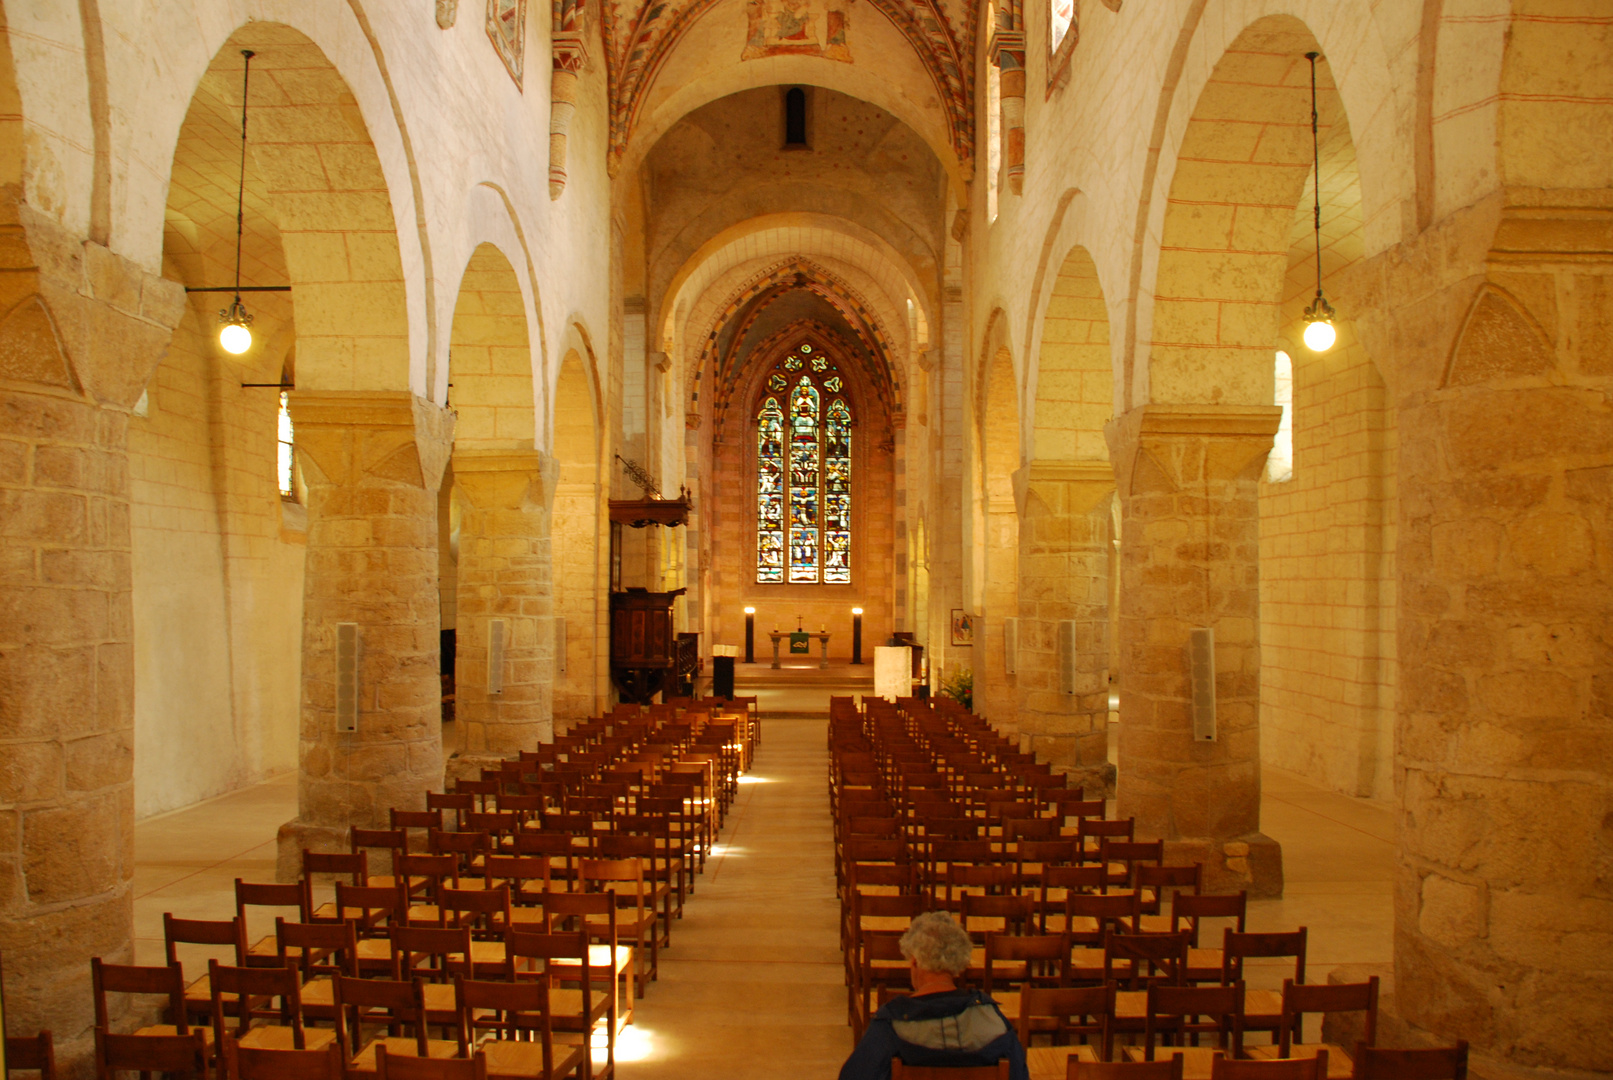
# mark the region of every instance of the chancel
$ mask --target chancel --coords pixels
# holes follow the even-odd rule
[[[1613,1070],[1613,17],[1585,0],[433,0],[0,0],[0,972],[8,1067],[48,1079],[132,1072],[462,1078],[805,1076],[996,1062],[1047,1080],[1183,1054],[1183,1075],[1586,1077]],[[961,1015],[992,1034],[966,1053],[930,1057],[902,1034]],[[904,933],[930,911],[954,919],[973,951],[939,960]]]

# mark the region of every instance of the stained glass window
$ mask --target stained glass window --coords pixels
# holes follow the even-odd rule
[[[824,561],[823,580],[827,583],[850,583],[851,510],[850,503],[850,468],[851,416],[845,400],[836,398],[826,412],[826,442],[824,472]]]
[[[763,583],[784,581],[784,415],[776,398],[768,397],[763,405],[758,418],[758,562],[757,581]]]
[[[819,392],[804,374],[790,394],[790,440],[789,499],[790,527],[789,580],[792,584],[819,581],[819,525],[820,467]]]
[[[766,396],[757,414],[758,463],[757,578],[758,583],[849,583],[851,579],[851,409],[843,397],[838,396],[844,385],[837,374],[819,383],[811,374],[802,373],[791,382],[783,405],[777,396]],[[779,366],[793,372],[802,370],[801,355],[790,355]],[[786,380],[775,370],[767,384],[775,394]],[[821,370],[830,369],[826,359]]]

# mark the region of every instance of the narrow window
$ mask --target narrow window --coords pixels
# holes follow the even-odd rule
[[[280,494],[283,499],[295,500],[294,475],[294,430],[289,408],[289,397],[287,391],[282,391],[279,398],[277,439],[278,443],[278,485]]]
[[[1001,117],[1000,70],[999,65],[988,58],[986,115],[987,129],[987,223],[995,222],[998,215],[1000,173],[1001,165]],[[988,26],[996,26],[996,8],[994,4],[988,6]]]
[[[785,96],[785,146],[790,147],[804,147],[808,146],[807,131],[807,104],[805,91],[801,88],[795,87],[788,90]]]
[[[1056,52],[1067,34],[1073,22],[1075,11],[1075,0],[1050,0],[1050,52]]]
[[[1275,353],[1274,380],[1274,404],[1282,408],[1281,420],[1268,461],[1267,480],[1274,483],[1290,481],[1293,477],[1294,454],[1292,420],[1293,416],[1293,377],[1291,357],[1283,350]]]

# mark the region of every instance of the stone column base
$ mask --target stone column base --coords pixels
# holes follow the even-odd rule
[[[1203,891],[1207,893],[1226,893],[1246,891],[1251,899],[1282,897],[1284,882],[1281,848],[1277,841],[1261,833],[1254,833],[1231,840],[1189,838],[1165,842],[1165,865],[1186,865],[1197,862],[1204,866]]]
[[[276,880],[283,882],[295,882],[301,875],[303,849],[321,852],[345,852],[349,850],[348,830],[344,827],[333,827],[308,824],[299,819],[292,819],[279,828],[277,836],[277,855]],[[389,869],[371,866],[371,873],[387,873]]]
[[[513,758],[495,754],[476,754],[462,753],[453,756],[445,764],[445,785],[450,786],[460,779],[478,781],[482,778],[482,769],[496,769]]]

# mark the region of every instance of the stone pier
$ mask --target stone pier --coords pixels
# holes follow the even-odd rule
[[[390,807],[424,808],[424,792],[441,789],[443,778],[439,676],[438,491],[451,446],[452,414],[405,391],[296,391],[290,396],[299,457],[308,487],[308,544],[305,583],[298,818],[280,827],[278,874],[283,881],[297,877],[301,849],[345,849],[347,828],[384,826]],[[355,622],[359,629],[359,710],[356,733],[336,731],[336,626]]]
[[[6,198],[0,214],[0,311],[0,543],[0,951],[4,956],[8,1031],[52,1030],[63,1075],[87,1075],[93,1019],[89,958],[129,961],[132,935],[133,811],[133,681],[128,435],[129,413],[161,360],[185,307],[183,290],[92,243],[75,239],[32,209]]]
[[[552,617],[550,518],[557,471],[553,458],[533,450],[461,450],[452,455],[455,483],[464,506],[460,529],[457,612],[456,717],[462,732],[462,751],[452,767],[455,774],[477,779],[480,768],[553,739],[552,699],[555,665]],[[499,692],[489,693],[489,625],[491,619],[504,619],[504,661]]]
[[[1107,758],[1108,684],[1108,591],[1110,497],[1116,483],[1108,461],[1035,460],[1016,473],[1016,495],[1021,508],[1019,529],[1018,720],[1022,750],[1032,751],[1096,797],[1114,792],[1115,773]],[[1074,682],[1065,682],[1066,662],[1073,667]]]
[[[1401,689],[1396,744],[1396,786],[1402,798],[1396,903],[1394,1011],[1440,1040],[1470,1039],[1485,1076],[1530,1075],[1514,1065],[1613,1072],[1613,756],[1613,279],[1612,214],[1600,189],[1594,193],[1517,191],[1460,214],[1354,277],[1372,348],[1402,360],[1396,393],[1401,444],[1398,632]]]
[[[1208,892],[1247,889],[1252,897],[1281,895],[1281,848],[1260,832],[1258,481],[1282,414],[1274,406],[1141,405],[1106,427],[1124,518],[1121,545],[1119,815],[1136,818],[1139,838],[1164,838],[1169,862],[1203,862]],[[1195,741],[1192,730],[1189,634],[1201,626],[1215,629],[1217,736],[1213,742]]]

